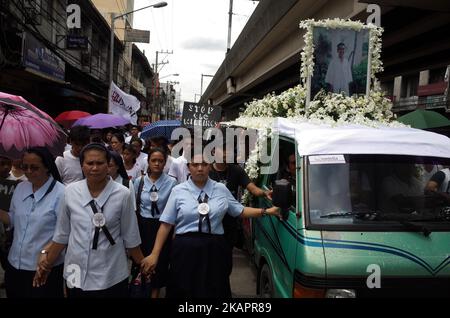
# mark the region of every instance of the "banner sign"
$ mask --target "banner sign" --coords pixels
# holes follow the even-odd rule
[[[29,33],[24,33],[23,55],[23,64],[26,68],[44,76],[45,77],[49,77],[53,79],[65,81],[65,62],[57,56],[50,50],[33,36]]]
[[[192,128],[195,126],[210,127],[215,127],[221,118],[221,112],[222,110],[220,106],[206,105],[202,105],[195,103],[188,102],[184,102],[183,112],[182,117],[182,126]]]
[[[130,122],[135,125],[137,124],[137,111],[140,109],[141,105],[140,101],[134,96],[128,94],[124,92],[111,81],[111,86],[109,92],[109,110],[112,114],[121,116],[125,118],[130,119]]]

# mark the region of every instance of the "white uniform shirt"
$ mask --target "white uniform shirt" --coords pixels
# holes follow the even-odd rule
[[[141,242],[136,215],[132,203],[130,191],[125,187],[110,179],[101,194],[94,199],[98,210],[102,210],[106,219],[106,226],[115,242],[112,246],[103,231],[100,232],[97,249],[92,249],[95,230],[92,220],[93,212],[89,204],[93,199],[89,191],[86,180],[79,181],[69,185],[65,190],[65,199],[60,211],[57,225],[53,239],[54,242],[67,245],[65,260],[64,279],[73,281],[73,269],[79,269],[79,286],[83,291],[107,289],[129,277],[128,263],[126,249],[139,246]]]
[[[141,152],[139,156],[136,159],[141,169],[144,173],[145,174],[147,173],[148,165],[148,155],[142,152]]]
[[[139,163],[139,162],[136,161],[136,162],[132,168],[128,170],[127,168],[126,171],[128,175],[131,179],[130,178],[130,182],[133,182],[142,175],[141,172],[142,169]]]
[[[73,156],[70,150],[63,152],[63,157],[56,157],[55,163],[57,167],[63,182],[66,185],[83,179],[83,175],[81,167],[80,160],[78,157]]]
[[[134,186],[132,181],[130,180],[129,179],[129,183],[128,187],[131,194],[131,198],[133,209],[134,212],[136,209],[136,196]],[[114,181],[122,185],[123,185],[123,179],[119,174],[115,180],[114,178]]]
[[[179,184],[188,180],[190,174],[187,165],[187,160],[184,156],[180,156],[180,157],[173,159],[169,170],[168,175],[174,177],[177,181],[178,185]]]
[[[167,159],[165,166],[163,170],[164,173],[169,174],[170,169],[172,165],[172,163],[175,158],[170,155],[169,156],[168,154]]]
[[[130,144],[131,140],[134,137],[132,136],[129,136],[125,137],[125,142],[126,144]],[[141,148],[142,150],[145,146],[145,144],[146,144],[144,139],[140,138],[142,142],[142,146]],[[140,136],[140,132],[139,135],[137,136]]]

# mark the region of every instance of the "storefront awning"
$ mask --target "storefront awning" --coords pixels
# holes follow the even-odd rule
[[[97,98],[101,96],[96,96],[95,97],[93,93],[87,93],[78,91],[68,88],[60,88],[56,91],[56,95],[57,94],[64,97],[69,97],[81,99],[85,100],[89,102],[94,103],[96,102],[96,98]]]

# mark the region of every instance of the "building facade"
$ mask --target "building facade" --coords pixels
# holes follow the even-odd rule
[[[82,110],[92,113],[107,112],[108,108],[109,73],[110,25],[106,19],[110,14],[102,15],[90,0],[29,0],[11,1],[1,0],[0,31],[0,91],[22,96],[38,107],[54,117],[65,110]],[[133,52],[133,46],[118,39],[123,36],[123,19],[118,19],[115,40],[114,69],[113,78],[123,90],[134,93],[142,102],[144,112],[147,108],[152,82],[153,72],[146,58],[137,48]],[[133,10],[133,1],[102,1],[106,4],[114,3],[121,8],[118,12],[122,14]],[[133,21],[127,18],[128,24]],[[105,6],[105,12],[110,10]]]
[[[115,19],[115,34],[122,43],[124,47],[122,56],[115,56],[114,63],[113,81],[124,91],[136,96],[141,102],[141,108],[138,114],[139,118],[139,122],[143,123],[155,121],[160,118],[159,113],[154,105],[161,98],[157,95],[159,92],[159,83],[155,78],[155,72],[149,65],[148,61],[144,54],[131,42],[125,42],[125,28],[132,28],[133,22],[133,14],[129,14],[123,18]],[[134,0],[119,0],[115,1],[107,0],[91,0],[97,8],[108,22],[111,26],[111,12],[117,16],[135,10],[134,5]]]
[[[141,107],[138,113],[138,123],[142,125],[153,121],[152,112],[152,107],[151,109],[153,95],[152,88],[154,76],[154,72],[143,52],[141,52],[137,46],[133,44],[132,49],[131,83],[130,92],[131,94],[136,96],[141,102]]]
[[[109,25],[89,0],[22,0],[20,1],[1,1],[0,25],[2,30],[0,37],[0,90],[6,92],[22,96],[52,116],[55,116],[65,110],[77,109],[95,113],[107,111],[108,82]],[[116,49],[119,54],[123,51],[123,47],[117,39]]]
[[[123,53],[119,54],[115,53],[113,68],[113,81],[124,91],[128,93],[130,92],[131,84],[131,76],[132,72],[131,68],[132,60],[132,42],[124,42],[125,38],[125,28],[132,28],[133,22],[133,15],[132,13],[121,18],[116,19],[114,23],[114,28],[115,34],[122,43],[124,47]],[[91,0],[97,9],[102,15],[109,25],[111,26],[111,20],[112,14],[118,16],[134,10],[134,0],[119,0],[115,1],[107,0]]]

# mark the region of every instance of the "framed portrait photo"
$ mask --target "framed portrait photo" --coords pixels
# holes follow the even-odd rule
[[[369,42],[370,34],[368,29],[362,29],[359,31],[349,28],[330,28],[314,26],[313,31],[314,57],[314,65],[313,74],[310,74],[308,81],[310,99],[312,100],[321,89],[326,92],[341,93],[347,96],[358,95],[367,95],[369,91],[370,81],[370,61]]]

